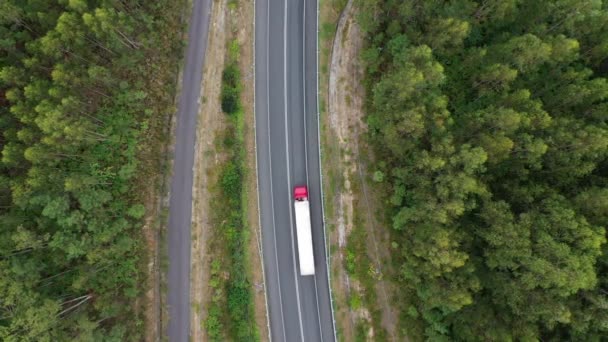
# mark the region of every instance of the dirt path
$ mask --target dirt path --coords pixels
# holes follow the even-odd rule
[[[350,278],[345,269],[347,237],[354,227],[354,211],[362,212],[363,224],[371,241],[368,245],[368,255],[376,267],[376,289],[370,289],[378,294],[378,305],[382,314],[382,325],[391,340],[396,340],[396,312],[390,305],[389,284],[382,280],[382,263],[388,257],[389,243],[386,234],[382,234],[375,220],[374,199],[365,176],[367,169],[359,157],[360,151],[369,151],[362,145],[361,134],[367,129],[363,121],[363,100],[366,92],[363,86],[364,68],[359,58],[360,52],[363,46],[362,34],[354,18],[356,9],[350,0],[341,16],[333,44],[330,65],[328,95],[329,128],[333,134],[329,134],[327,144],[337,143],[336,158],[331,158],[329,168],[334,170],[334,177],[340,178],[341,184],[336,185],[337,190],[334,199],[334,214],[336,228],[332,234],[331,239],[336,245],[335,258],[333,270],[337,276],[333,286],[337,296],[343,303],[337,311],[338,321],[346,341],[352,340],[358,322],[370,320],[369,308],[362,306],[354,308],[348,302],[348,298],[361,291],[361,284]],[[366,335],[368,340],[373,340],[374,333],[371,327]]]
[[[147,192],[145,204],[146,208],[146,215],[144,225],[142,230],[147,251],[148,251],[146,269],[147,273],[144,311],[145,329],[143,339],[147,342],[155,342],[160,340],[160,333],[162,321],[161,312],[162,312],[160,286],[161,281],[160,276],[160,261],[159,245],[160,239],[160,225],[159,218],[161,209],[161,201],[157,197],[156,189]]]
[[[355,165],[351,162],[350,154],[339,153],[346,148],[356,147],[357,141],[352,139],[352,132],[349,128],[354,124],[361,125],[362,112],[352,107],[353,89],[347,85],[358,85],[339,78],[358,71],[355,65],[361,41],[356,41],[356,37],[351,37],[350,43],[346,48],[341,42],[348,38],[350,23],[348,13],[353,9],[350,1],[340,18],[330,57],[330,66],[328,94],[328,105],[329,123],[333,138],[338,146],[336,158],[327,158],[328,162],[333,164],[329,167],[337,171],[334,176],[342,179],[342,184],[337,185],[337,198],[333,199],[335,204],[333,216],[337,230],[333,231],[331,239],[333,243],[337,243],[337,249],[332,263],[334,271],[337,275],[333,281],[334,293],[337,301],[343,304],[336,306],[336,315],[339,327],[346,341],[354,340],[354,335],[356,320],[355,314],[350,310],[348,302],[353,286],[350,278],[344,268],[346,255],[346,238],[353,228],[353,194],[351,186],[351,175],[355,170]],[[346,102],[347,95],[352,99],[349,107]]]
[[[202,341],[207,340],[203,323],[206,317],[206,308],[210,292],[208,284],[210,263],[212,255],[207,249],[208,237],[212,229],[207,213],[209,213],[209,195],[208,186],[209,170],[213,169],[219,161],[214,143],[217,133],[221,131],[224,124],[224,115],[221,110],[220,101],[221,80],[225,57],[226,37],[226,14],[227,10],[226,1],[214,1],[212,7],[208,45],[203,74],[201,101],[201,109],[199,113],[195,152],[194,171],[195,177],[193,189],[191,268],[191,291],[190,296],[192,305],[191,316],[191,341]]]
[[[164,317],[166,313],[162,304],[165,298],[161,290],[163,278],[161,267],[162,256],[161,251],[161,245],[163,230],[166,229],[165,224],[164,210],[168,207],[168,194],[167,187],[170,181],[170,174],[163,172],[165,164],[171,165],[170,154],[171,145],[167,144],[158,151],[166,157],[161,163],[157,178],[149,179],[147,184],[141,184],[145,195],[144,203],[146,210],[142,231],[146,247],[146,278],[144,299],[142,303],[144,326],[143,340],[147,342],[156,342],[161,340],[161,332],[166,321]],[[171,116],[167,123],[167,135],[171,134],[175,116]]]

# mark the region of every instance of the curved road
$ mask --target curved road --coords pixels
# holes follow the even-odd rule
[[[169,211],[168,234],[168,256],[169,260],[168,277],[168,308],[169,320],[167,334],[170,342],[182,342],[189,341],[190,325],[190,279],[191,225],[193,170],[196,122],[197,115],[199,110],[199,99],[201,90],[202,72],[207,42],[210,10],[212,5],[210,0],[193,0],[193,6],[189,22],[188,45],[186,51],[178,108],[175,137],[173,169],[171,181]]]
[[[266,287],[270,322],[270,332],[273,341],[334,341],[335,337],[330,294],[323,222],[318,136],[317,83],[317,0],[256,0],[255,59],[256,136],[260,214]],[[299,275],[292,191],[294,185],[308,184],[309,190],[316,275],[303,277]]]

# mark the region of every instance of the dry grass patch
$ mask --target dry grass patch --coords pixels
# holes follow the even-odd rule
[[[209,184],[213,182],[213,170],[217,168],[221,159],[221,151],[216,148],[215,141],[218,134],[225,126],[225,119],[220,106],[220,87],[216,86],[221,83],[224,64],[227,34],[226,29],[226,16],[227,10],[226,1],[215,1],[212,6],[207,53],[203,70],[201,104],[198,120],[194,167],[195,177],[193,187],[191,270],[191,336],[193,341],[199,341],[208,340],[203,324],[207,316],[207,310],[203,310],[207,305],[210,299],[211,290],[209,286],[210,265],[215,254],[207,249],[213,230],[210,219],[210,191]]]

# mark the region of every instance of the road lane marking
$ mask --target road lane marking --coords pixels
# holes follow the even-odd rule
[[[266,272],[264,262],[264,253],[263,230],[261,218],[259,177],[260,177],[258,161],[258,145],[256,99],[257,68],[256,63],[256,58],[257,50],[256,46],[257,32],[256,20],[257,16],[257,1],[253,0],[253,25],[254,39],[252,40],[253,56],[253,89],[254,93],[253,102],[253,117],[254,139],[255,163],[256,181],[257,203],[258,225],[258,231],[255,232],[258,243],[258,251],[260,258],[260,262],[262,270],[262,275],[264,291],[265,306],[267,330],[269,342],[272,342],[272,335],[270,323],[270,317],[268,301],[268,293],[266,277]]]
[[[303,0],[302,23],[302,81],[303,103],[303,116],[304,138],[304,149],[305,171],[307,185],[311,183],[309,181],[308,164],[308,157],[307,144],[308,140],[307,131],[307,127],[306,92],[306,0]],[[313,277],[314,283],[316,306],[317,311],[318,325],[321,341],[323,341],[323,334],[320,315],[319,300],[316,278],[316,273]]]
[[[305,75],[306,67],[306,61],[305,52],[306,43],[305,45],[306,33],[305,35],[306,27],[305,23],[306,9],[306,0],[303,0],[302,29],[303,30],[302,37],[302,65],[302,77],[303,107],[304,113],[303,117],[304,137],[304,143],[305,169],[306,181],[308,185],[308,169],[307,139],[307,126],[306,115],[307,117],[306,108],[306,73]]]
[[[288,109],[287,100],[288,99],[287,92],[287,1],[284,1],[284,47],[284,106],[285,128],[285,139],[286,143],[285,147],[286,155],[287,172],[288,194],[287,192],[289,207],[290,229],[292,249],[292,255],[296,293],[301,340],[304,341],[304,337],[302,319],[298,280],[293,233],[292,201],[289,158],[289,138],[287,114]]]
[[[317,137],[317,147],[319,168],[321,205],[321,213],[324,243],[323,250],[325,255],[326,271],[328,283],[327,290],[330,303],[330,309],[332,324],[333,340],[338,341],[336,330],[336,322],[334,312],[334,305],[332,297],[331,284],[330,259],[331,247],[327,240],[325,221],[325,216],[323,184],[323,179],[321,159],[321,144],[320,121],[319,98],[319,73],[318,69],[319,61],[319,15],[320,11],[319,4],[320,0],[316,0],[316,30],[315,41],[316,55],[315,72],[316,92],[315,96],[316,101]]]
[[[313,277],[314,283],[315,293],[315,297],[317,305],[317,313],[319,326],[319,330],[321,339],[321,341],[325,340],[323,338],[323,332],[321,328],[321,322],[319,305],[318,292],[317,288],[316,275]]]
[[[286,336],[285,321],[283,311],[283,304],[281,292],[280,272],[278,262],[278,256],[276,238],[276,229],[274,205],[272,167],[272,154],[271,147],[270,124],[270,93],[269,86],[270,82],[269,65],[269,57],[270,45],[269,30],[270,6],[269,4],[270,0],[267,0],[267,7],[266,32],[266,84],[267,107],[266,109],[267,115],[267,130],[269,159],[270,181],[271,214],[272,220],[273,238],[275,258],[276,274],[279,293],[280,308],[280,312],[282,324],[283,341],[287,341]]]

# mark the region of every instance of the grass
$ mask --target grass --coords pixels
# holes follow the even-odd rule
[[[356,324],[355,329],[355,341],[358,342],[366,342],[368,339],[368,332],[370,328],[370,326],[364,322],[361,322],[361,321]],[[375,340],[381,340],[377,338],[376,338]]]
[[[355,310],[362,306],[369,310],[371,318],[371,325],[374,331],[374,338],[377,340],[387,340],[386,332],[381,325],[381,312],[378,303],[376,288],[376,283],[381,279],[376,271],[376,266],[373,260],[369,257],[368,252],[370,238],[368,234],[369,228],[365,216],[366,209],[360,204],[358,199],[355,199],[353,215],[353,228],[347,239],[346,254],[347,255],[345,268],[349,275],[360,283],[360,293],[351,293],[351,309]],[[352,185],[354,194],[361,194],[360,182],[353,180]],[[356,329],[356,336],[358,336],[361,323],[363,322],[358,322]],[[353,298],[356,298],[357,307],[353,307]]]
[[[391,279],[399,279],[400,275],[401,265],[397,257],[399,246],[395,235],[396,231],[388,228],[389,236],[389,241],[382,247],[391,249],[391,260],[383,260],[383,274],[390,278],[394,285],[399,287],[398,291],[390,292],[390,298],[398,314],[396,332],[398,340],[404,340],[421,341],[425,339],[425,326],[415,307],[415,301],[416,295],[413,289],[402,286],[397,282]],[[389,199],[387,194],[391,193],[389,188],[390,184],[385,181],[374,181],[375,174],[372,172],[367,172],[367,176],[364,181],[367,187],[370,197],[378,203],[386,203]],[[391,227],[392,223],[390,213],[383,210],[377,210],[374,215],[375,223],[380,227]],[[358,156],[363,165],[373,165],[372,155],[366,154],[362,154]],[[366,138],[362,137],[361,145],[367,144]],[[381,319],[379,312],[375,319],[379,323]],[[365,229],[365,227],[357,227],[357,229]]]
[[[229,43],[227,62],[223,74],[221,100],[223,110],[228,118],[226,127],[216,142],[218,150],[225,158],[212,172],[212,176],[215,180],[210,190],[210,194],[213,199],[210,204],[211,222],[213,229],[210,249],[215,253],[215,258],[211,265],[210,280],[212,295],[207,318],[204,323],[210,341],[234,340],[239,341],[259,341],[259,334],[254,315],[254,305],[247,249],[249,238],[248,224],[245,210],[248,197],[245,187],[247,172],[244,144],[244,115],[240,98],[241,89],[240,72],[238,65],[239,51],[238,41],[234,40]]]

